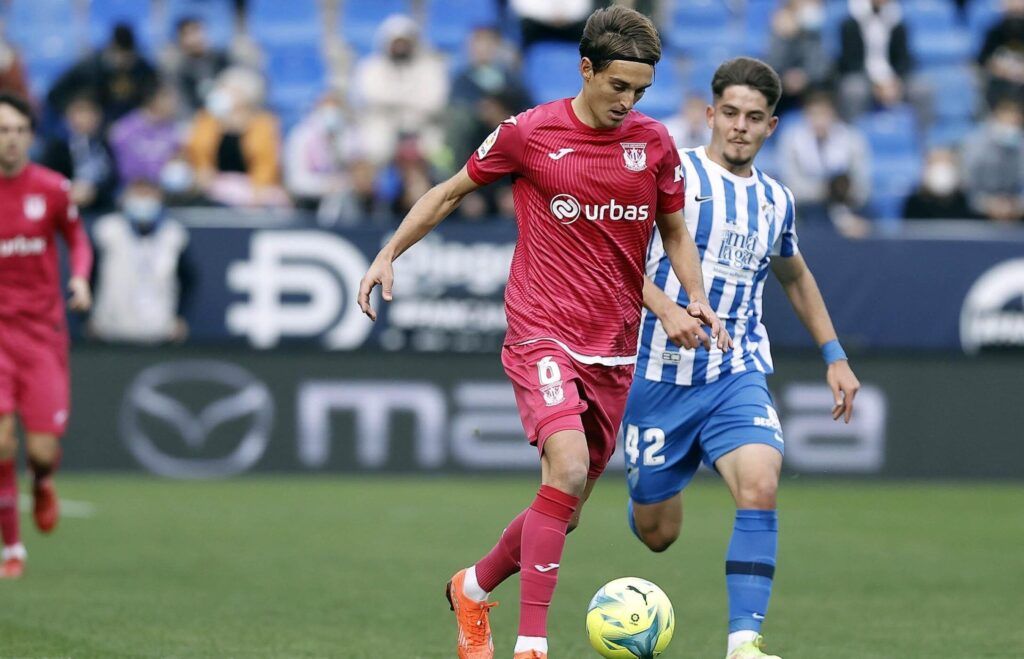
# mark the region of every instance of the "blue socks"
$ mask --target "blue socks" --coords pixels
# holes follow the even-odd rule
[[[748,630],[759,631],[767,611],[776,563],[778,528],[776,510],[761,510],[741,509],[736,511],[733,534],[728,548],[726,560],[726,576],[729,605],[729,632]]]

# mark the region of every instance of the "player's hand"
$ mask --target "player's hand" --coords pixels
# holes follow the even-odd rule
[[[850,367],[847,360],[843,359],[829,364],[826,378],[834,398],[834,406],[832,410],[832,416],[834,420],[838,420],[842,417],[847,424],[851,421],[853,410],[854,398],[860,387],[860,383]]]
[[[86,312],[91,308],[92,300],[91,289],[88,280],[82,277],[71,277],[68,284],[68,288],[70,295],[68,305],[71,310],[77,312]]]
[[[711,338],[715,340],[717,347],[724,352],[731,350],[733,346],[733,342],[729,333],[725,330],[719,318],[707,304],[702,302],[691,302],[686,309],[689,315],[699,320],[710,327],[711,331]],[[705,342],[705,346],[710,350],[710,342]]]
[[[710,339],[703,329],[701,321],[691,315],[678,305],[674,305],[659,317],[669,339],[676,345],[686,349],[693,349],[702,344],[710,349]]]
[[[358,303],[362,312],[375,322],[377,315],[375,311],[370,305],[370,296],[375,286],[379,284],[382,289],[382,298],[389,303],[392,299],[392,288],[394,277],[392,264],[390,259],[378,255],[360,282],[358,298]]]

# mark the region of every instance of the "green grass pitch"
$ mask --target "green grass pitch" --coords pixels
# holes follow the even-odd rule
[[[0,583],[0,657],[340,657],[346,659],[453,658],[455,631],[442,591],[448,576],[490,548],[505,522],[530,500],[537,482],[523,478],[424,478],[358,477],[254,478],[212,483],[181,483],[134,477],[61,475],[61,497],[94,505],[92,517],[65,517],[52,537],[40,537],[22,517],[30,559],[23,580]],[[1024,488],[1014,485],[888,483],[785,480],[780,495],[780,556],[772,604],[765,630],[770,649],[787,659],[948,657],[968,659],[1024,655],[1021,615],[1024,611]],[[551,656],[556,659],[595,658],[582,632],[586,603],[601,584],[617,576],[638,575],[660,584],[674,602],[679,625],[664,658],[718,658],[724,655],[725,602],[723,557],[731,526],[731,501],[718,479],[701,478],[688,493],[683,538],[665,554],[651,554],[629,535],[624,519],[622,478],[614,473],[598,486],[579,530],[570,536],[551,615]],[[517,578],[494,594],[501,604],[493,614],[497,657],[510,657],[517,629]]]

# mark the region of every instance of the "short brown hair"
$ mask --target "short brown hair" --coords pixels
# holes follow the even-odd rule
[[[595,73],[605,69],[615,59],[643,62],[654,65],[661,59],[661,41],[653,22],[645,15],[632,9],[619,5],[595,10],[587,20],[579,47],[580,55],[591,60]]]
[[[34,113],[30,104],[25,98],[10,92],[0,92],[0,105],[6,105],[11,107],[17,112],[28,120],[29,124],[30,130],[34,131],[36,128],[36,122]]]
[[[726,61],[717,68],[712,80],[712,93],[715,98],[720,98],[728,87],[735,86],[747,86],[763,94],[767,102],[769,110],[773,111],[781,96],[782,90],[781,80],[772,67],[760,60],[748,57],[738,57]]]

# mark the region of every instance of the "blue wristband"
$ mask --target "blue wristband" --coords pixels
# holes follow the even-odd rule
[[[827,365],[830,365],[839,360],[846,360],[847,356],[837,338],[824,344],[821,348],[822,355]]]

